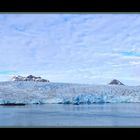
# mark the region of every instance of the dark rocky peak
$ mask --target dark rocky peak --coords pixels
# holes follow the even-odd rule
[[[108,84],[111,85],[125,85],[123,83],[118,80],[115,79],[113,80]]]
[[[38,77],[31,75],[30,75],[26,77],[18,76],[14,76],[12,79],[12,81],[30,81],[43,82],[51,82],[48,80],[40,78],[42,77]]]

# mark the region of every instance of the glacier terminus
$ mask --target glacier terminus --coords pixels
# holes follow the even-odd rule
[[[27,81],[22,80],[24,81],[14,81],[0,82],[0,103],[1,105],[12,104],[24,104],[22,105],[29,104],[76,104],[74,105],[83,104],[106,103],[133,103],[140,102],[140,86],[127,86],[122,84],[121,85],[119,81],[118,84],[99,85],[85,84],[60,83],[46,82],[42,82],[34,81],[30,80],[30,81],[25,80]]]

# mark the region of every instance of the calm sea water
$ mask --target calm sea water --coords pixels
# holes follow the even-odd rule
[[[103,104],[81,105],[72,105],[54,104],[38,105],[16,106],[0,106],[0,127],[11,127],[9,126],[16,127],[52,127],[56,126],[59,127],[80,126],[114,126],[112,127],[119,126],[140,126],[140,104],[138,103],[124,103],[120,104]]]

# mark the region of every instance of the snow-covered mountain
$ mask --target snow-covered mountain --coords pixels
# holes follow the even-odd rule
[[[12,79],[10,80],[15,81],[30,81],[43,82],[49,82],[49,80],[43,79],[41,77],[37,77],[32,75],[30,75],[26,77],[20,76],[16,76],[12,77]]]
[[[51,103],[72,104],[82,104],[103,103],[119,103],[126,102],[124,103],[135,102],[140,102],[140,86],[135,86],[107,85],[90,85],[78,84],[58,83],[54,83],[26,81],[11,81],[9,82],[0,82],[0,104],[38,104]]]
[[[118,80],[115,79],[113,80],[108,84],[113,85],[125,85],[123,83]]]

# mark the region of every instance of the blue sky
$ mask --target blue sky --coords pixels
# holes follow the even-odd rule
[[[124,83],[128,85],[140,85],[140,14],[0,14],[0,80],[3,81],[9,80],[14,75],[21,75],[25,76],[31,74],[43,77],[53,82],[87,83],[92,84],[108,84],[112,79],[116,78]]]

